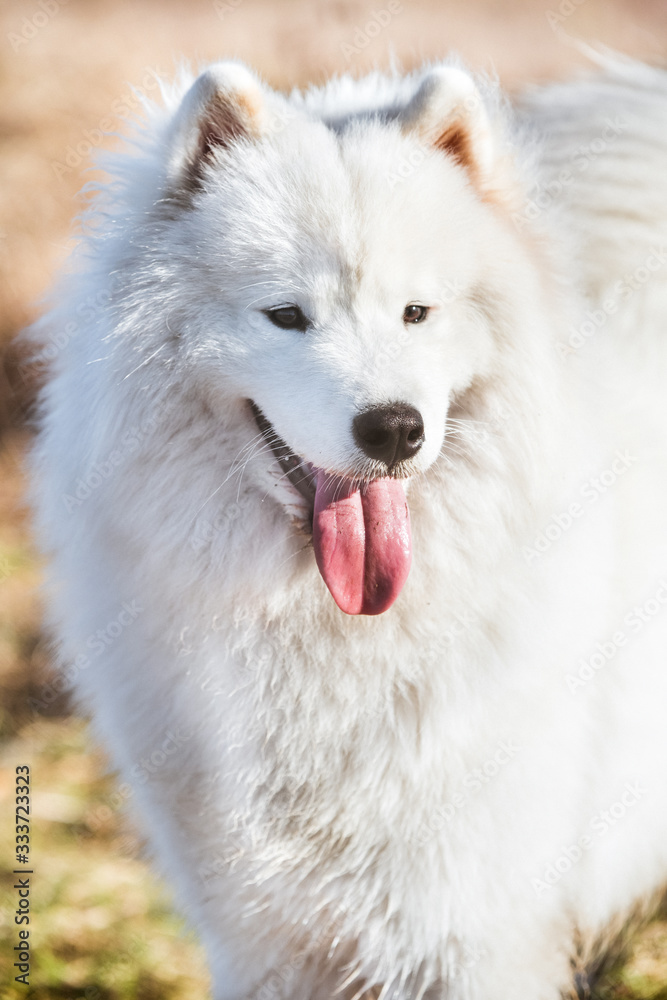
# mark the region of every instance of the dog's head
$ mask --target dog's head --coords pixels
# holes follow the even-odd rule
[[[282,473],[273,492],[290,518],[311,526],[318,566],[337,604],[348,613],[377,614],[392,605],[408,574],[411,552],[406,486],[434,463],[442,451],[451,403],[495,369],[499,334],[490,314],[508,255],[504,221],[499,221],[503,166],[489,118],[472,79],[458,68],[437,68],[406,84],[412,90],[374,113],[345,107],[344,92],[286,100],[262,86],[245,67],[231,63],[215,65],[199,77],[186,95],[170,127],[163,204],[172,221],[171,245],[181,257],[180,278],[192,287],[191,309],[180,323],[182,339],[206,384],[212,404],[234,402],[270,462],[263,463],[265,489],[275,486],[276,462]]]

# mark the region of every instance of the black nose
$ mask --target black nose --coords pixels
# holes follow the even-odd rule
[[[353,429],[355,441],[368,457],[385,463],[390,470],[400,462],[412,457],[418,452],[424,441],[424,427],[421,415],[414,407],[402,402],[390,405],[368,409],[356,417],[353,422]]]

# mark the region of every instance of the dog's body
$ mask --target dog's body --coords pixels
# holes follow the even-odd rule
[[[660,328],[667,303],[667,84],[660,72],[620,63],[602,77],[538,93],[510,112],[490,87],[482,98],[463,71],[446,67],[401,79],[367,78],[284,100],[234,64],[217,66],[155,110],[138,156],[118,160],[119,181],[98,199],[100,220],[49,324],[70,331],[43,399],[43,424],[36,454],[38,519],[45,545],[53,552],[53,618],[81,692],[125,781],[131,782],[153,846],[209,950],[216,1000],[343,997],[555,1000],[638,903],[652,900],[667,879],[667,668],[667,515],[664,502],[667,339]],[[358,415],[386,421],[365,432]]]

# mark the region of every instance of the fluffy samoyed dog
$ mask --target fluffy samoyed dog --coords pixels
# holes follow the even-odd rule
[[[51,558],[49,612],[67,670],[136,805],[156,857],[208,950],[216,1000],[409,1000],[551,1000],[588,986],[631,917],[651,911],[667,878],[667,335],[667,77],[660,71],[616,59],[588,78],[532,92],[511,106],[495,86],[449,61],[403,77],[373,75],[283,97],[237,62],[223,62],[165,89],[93,200],[71,267],[35,337],[55,356],[41,403],[41,425],[33,461],[39,535]]]

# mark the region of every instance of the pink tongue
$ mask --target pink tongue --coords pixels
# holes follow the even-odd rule
[[[376,479],[365,487],[363,494],[349,480],[332,478],[317,470],[313,524],[313,539],[317,564],[324,580],[339,608],[347,614],[377,615],[388,609],[397,598],[407,578],[411,562],[411,539],[408,507],[401,481],[389,478]]]

